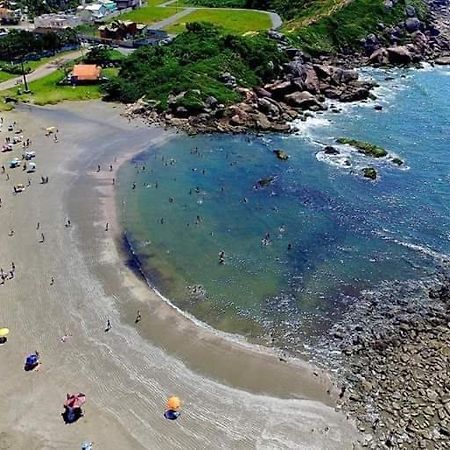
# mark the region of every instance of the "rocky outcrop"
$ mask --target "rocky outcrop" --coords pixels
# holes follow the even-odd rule
[[[448,382],[450,363],[450,281],[446,275],[436,279],[414,283],[392,283],[362,296],[350,305],[340,321],[333,326],[325,344],[331,354],[341,354],[337,369],[343,381],[340,397],[342,406],[358,420],[358,428],[366,436],[362,447],[374,449],[394,448],[417,449],[447,449],[450,445],[450,388]]]

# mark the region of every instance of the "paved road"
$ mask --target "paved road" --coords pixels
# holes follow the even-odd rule
[[[193,12],[195,9],[190,7],[188,8],[182,9],[182,10],[166,19],[163,20],[159,22],[157,22],[149,26],[150,29],[154,29],[158,30],[161,29],[178,22],[181,18],[188,15]]]
[[[82,54],[83,50],[78,50],[58,57],[44,64],[26,76],[28,82],[34,81],[50,74],[57,70],[62,65],[67,62],[75,59],[83,55]],[[18,85],[23,83],[23,78],[20,76],[0,83],[0,91],[8,89],[13,88]]]

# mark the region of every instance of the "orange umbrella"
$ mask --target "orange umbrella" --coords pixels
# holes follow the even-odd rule
[[[170,410],[176,411],[176,410],[180,409],[181,406],[181,402],[178,396],[172,396],[168,399],[167,404],[167,408]]]

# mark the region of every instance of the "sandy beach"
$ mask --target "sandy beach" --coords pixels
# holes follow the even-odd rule
[[[15,135],[6,129],[14,120],[32,142],[30,149],[36,151],[37,172],[29,175],[19,167],[0,175],[0,266],[7,272],[14,261],[16,275],[0,286],[0,326],[11,329],[8,342],[0,347],[0,449],[79,449],[82,441],[93,441],[95,450],[154,449],[351,449],[357,433],[353,423],[333,405],[336,389],[327,373],[300,360],[280,361],[277,353],[226,336],[196,322],[166,302],[127,266],[127,255],[121,251],[122,234],[116,219],[113,178],[120,163],[137,153],[170,138],[170,133],[121,117],[119,107],[99,102],[89,102],[42,108],[23,106],[5,114],[0,139]],[[76,423],[65,425],[61,417],[66,392],[82,392],[86,394],[85,416]],[[179,395],[183,402],[181,417],[176,421],[165,420],[163,416],[166,399],[172,394]],[[41,352],[42,364],[37,371],[24,372],[24,357],[35,350]],[[0,153],[0,164],[21,156],[22,148],[19,143],[12,152]],[[58,127],[58,142],[45,135],[45,127]],[[32,182],[22,193],[13,194],[14,183],[28,184],[28,177]],[[137,309],[142,313],[141,323],[134,324]],[[49,176],[49,184],[40,184],[41,176]],[[104,331],[108,318],[112,326],[109,332]],[[65,342],[60,341],[63,335],[70,335]]]

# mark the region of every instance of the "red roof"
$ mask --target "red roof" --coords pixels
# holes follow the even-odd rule
[[[74,66],[73,71],[71,75],[79,81],[94,81],[99,79],[101,75],[101,67],[95,65],[85,64],[79,64]]]

